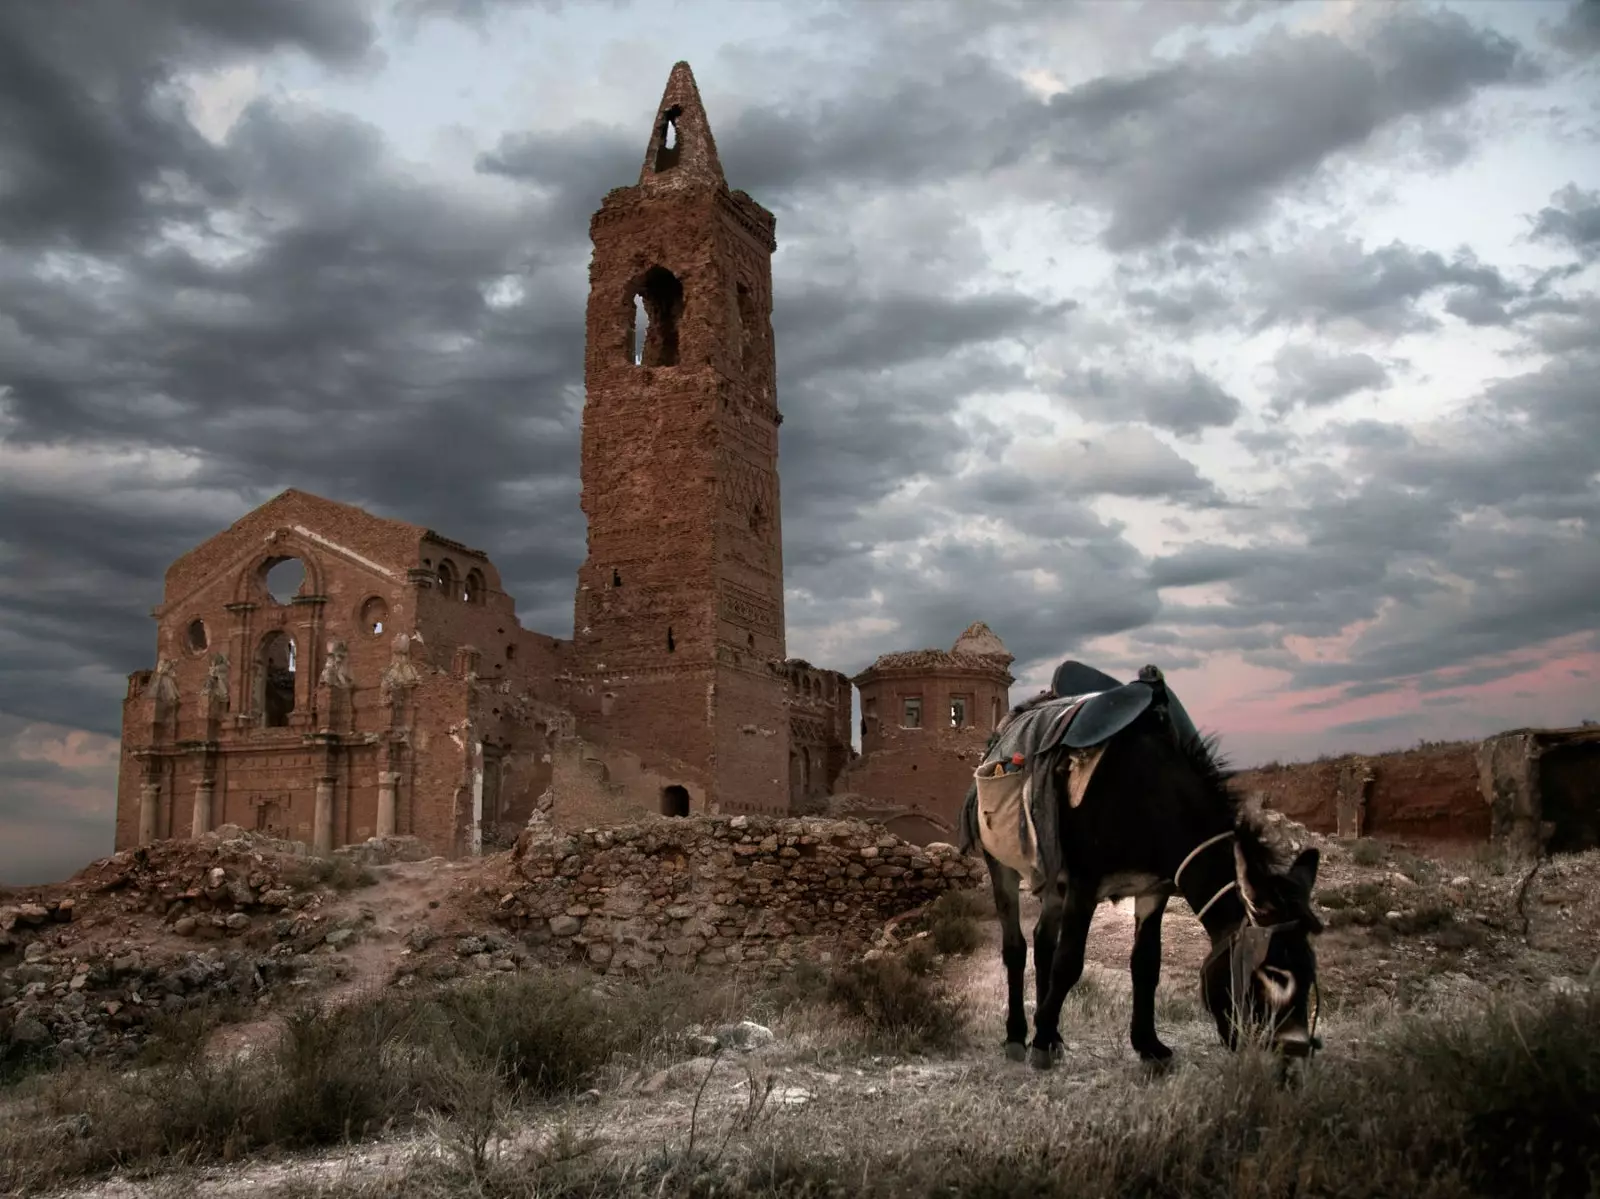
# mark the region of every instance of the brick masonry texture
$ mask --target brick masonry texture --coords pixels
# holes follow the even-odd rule
[[[862,755],[844,771],[838,790],[871,797],[883,818],[915,817],[946,834],[953,833],[960,807],[990,735],[1008,709],[1011,657],[998,637],[979,621],[967,629],[949,651],[927,650],[884,654],[853,680],[861,692]]]
[[[507,878],[485,885],[497,918],[544,959],[553,962],[578,961],[605,972],[647,970],[666,965],[758,974],[778,971],[799,960],[844,961],[870,948],[886,921],[929,901],[947,889],[979,885],[986,877],[983,865],[940,843],[919,848],[862,821],[740,815],[658,820],[567,834],[530,826],[510,855]]]
[[[1264,805],[1317,832],[1442,841],[1488,841],[1490,829],[1490,811],[1480,792],[1476,742],[1460,742],[1376,755],[1347,755],[1318,761],[1239,772],[1234,784],[1242,793],[1255,795]],[[1341,803],[1346,813],[1342,830],[1340,818]]]
[[[1306,763],[1270,766],[1236,773],[1233,785],[1243,794],[1317,832],[1421,842],[1479,844],[1491,841],[1523,857],[1543,849],[1577,852],[1600,844],[1600,727],[1512,730],[1478,742],[1443,743],[1376,755],[1347,755]]]
[[[819,811],[842,786],[879,789],[891,809],[904,800],[949,814],[966,788],[959,767],[1005,704],[1004,646],[979,624],[926,671],[880,659],[878,690],[921,679],[931,723],[921,738],[885,738],[869,768],[851,780],[851,681],[841,673],[786,656],[771,256],[776,246],[774,216],[745,193],[728,188],[691,70],[682,62],[671,71],[636,184],[610,191],[593,217],[580,475],[589,541],[575,591],[573,640],[560,640],[522,628],[490,558],[435,531],[296,490],[285,491],[171,564],[158,608],[156,666],[128,676],[117,805],[116,848],[199,834],[227,823],[328,849],[384,834],[413,835],[451,857],[510,844],[542,798],[554,796],[549,818],[566,829],[665,811],[786,814]],[[950,694],[970,694],[970,729],[935,729]],[[305,574],[296,594],[271,594],[268,575],[292,558]]]

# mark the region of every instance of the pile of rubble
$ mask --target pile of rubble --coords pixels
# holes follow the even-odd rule
[[[565,834],[536,823],[523,833],[509,858],[509,878],[491,882],[495,919],[514,931],[538,959],[555,962],[581,961],[600,971],[649,969],[667,963],[754,974],[775,972],[802,958],[822,962],[845,959],[869,950],[886,920],[930,901],[945,890],[976,885],[984,880],[984,866],[941,843],[918,848],[863,821],[739,815],[646,820],[637,824]]]
[[[67,1058],[135,1053],[156,1013],[175,1013],[219,998],[263,1003],[271,985],[296,978],[307,982],[339,973],[308,955],[332,953],[358,933],[359,918],[330,921],[323,910],[334,892],[372,881],[361,860],[410,860],[418,856],[416,845],[357,846],[330,858],[311,858],[304,846],[225,826],[197,840],[165,841],[100,859],[63,884],[24,890],[0,912],[0,1056],[51,1055]],[[199,952],[184,943],[198,940],[224,943]]]

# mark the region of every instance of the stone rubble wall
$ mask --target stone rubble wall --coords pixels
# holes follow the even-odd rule
[[[511,854],[509,877],[497,883],[496,919],[515,932],[536,956],[551,963],[580,961],[601,972],[644,971],[666,966],[754,975],[777,973],[804,959],[821,964],[849,960],[872,948],[885,922],[932,900],[946,890],[976,886],[985,880],[984,866],[945,843],[916,847],[863,821],[740,815],[650,819],[633,825],[568,833],[535,825],[524,832]]]

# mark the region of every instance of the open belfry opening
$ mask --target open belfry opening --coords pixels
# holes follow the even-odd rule
[[[915,770],[919,785],[898,799],[921,805],[932,754],[942,762],[960,742],[896,745],[852,773],[851,681],[842,673],[786,657],[772,269],[774,214],[727,184],[693,73],[682,62],[673,67],[653,120],[640,126],[644,154],[636,182],[608,192],[592,219],[580,469],[588,545],[577,578],[571,641],[525,630],[489,556],[435,531],[291,488],[173,562],[158,606],[156,664],[128,677],[118,795],[117,848],[239,824],[309,843],[317,851],[387,835],[414,835],[436,852],[459,856],[509,844],[537,813],[571,829],[660,815],[819,812],[855,780],[894,790]],[[978,715],[1004,704],[1002,670],[943,699],[929,692],[921,723],[969,736]]]

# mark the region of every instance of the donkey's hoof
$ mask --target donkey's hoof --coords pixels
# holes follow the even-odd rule
[[[1165,1063],[1173,1057],[1173,1050],[1158,1039],[1152,1039],[1147,1042],[1135,1042],[1134,1046],[1140,1058],[1147,1063],[1156,1064]]]
[[[1035,1045],[1029,1049],[1028,1059],[1031,1066],[1039,1070],[1047,1070],[1053,1067],[1061,1052],[1059,1047],[1042,1047]]]
[[[1022,1042],[1009,1041],[1004,1044],[1004,1052],[1007,1059],[1013,1062],[1023,1062],[1027,1055],[1027,1048]]]

